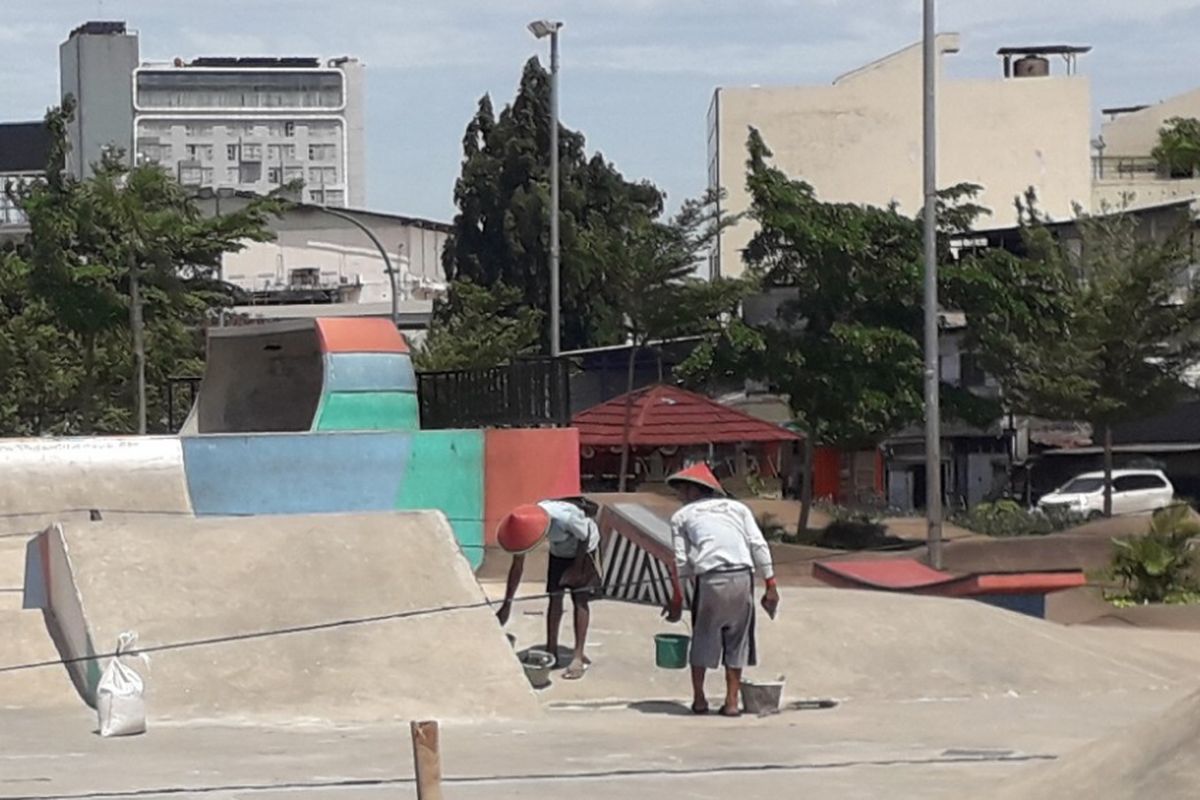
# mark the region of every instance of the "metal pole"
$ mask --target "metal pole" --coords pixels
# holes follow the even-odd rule
[[[137,259],[134,249],[130,247],[128,258],[130,281],[130,320],[135,371],[137,432],[140,436],[147,433],[146,380],[144,337],[144,328]]]
[[[923,100],[924,268],[924,323],[926,474],[926,505],[928,546],[930,565],[936,569],[942,568],[942,508],[939,385],[939,343],[937,266],[936,175],[936,119],[935,115],[937,58],[935,24],[935,0],[923,0]]]
[[[551,120],[550,147],[551,216],[550,225],[550,344],[551,356],[557,358],[561,351],[560,310],[560,250],[559,227],[560,205],[559,154],[558,135],[559,131],[558,86],[559,57],[558,52],[558,26],[552,30],[550,38],[551,53],[550,58],[550,82],[551,86],[550,109]]]
[[[311,205],[306,207],[313,208],[348,222],[355,226],[365,234],[377,248],[385,264],[385,272],[389,277],[391,289],[391,316],[393,325],[399,328],[399,317],[397,279],[385,247],[367,226],[349,214],[321,205]]]

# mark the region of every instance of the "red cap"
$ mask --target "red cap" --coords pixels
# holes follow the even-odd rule
[[[700,462],[673,474],[666,479],[669,486],[678,482],[687,482],[708,488],[719,494],[725,494],[720,483],[706,463]]]
[[[541,506],[534,504],[520,505],[507,515],[500,523],[497,530],[497,541],[502,548],[511,554],[522,554],[534,548],[547,535],[551,522],[550,516]]]

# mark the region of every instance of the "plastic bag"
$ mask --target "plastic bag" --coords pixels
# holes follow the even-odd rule
[[[137,640],[136,633],[126,632],[119,635],[115,657],[110,660],[101,677],[97,689],[97,709],[99,721],[99,732],[102,737],[134,735],[144,733],[146,728],[143,679],[139,673],[121,662],[121,657],[134,650]],[[143,661],[148,660],[144,654],[139,654]]]

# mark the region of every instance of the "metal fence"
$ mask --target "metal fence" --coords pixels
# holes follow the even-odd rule
[[[506,366],[484,369],[424,372],[417,374],[422,427],[428,429],[498,427],[536,427],[567,426],[570,420],[569,362],[565,359],[544,358],[518,361]]]

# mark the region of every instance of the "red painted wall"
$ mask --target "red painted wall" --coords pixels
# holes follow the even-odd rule
[[[484,431],[484,536],[486,545],[495,544],[497,524],[516,506],[554,497],[580,495],[580,449],[578,431],[573,428],[551,429],[489,429]]]

